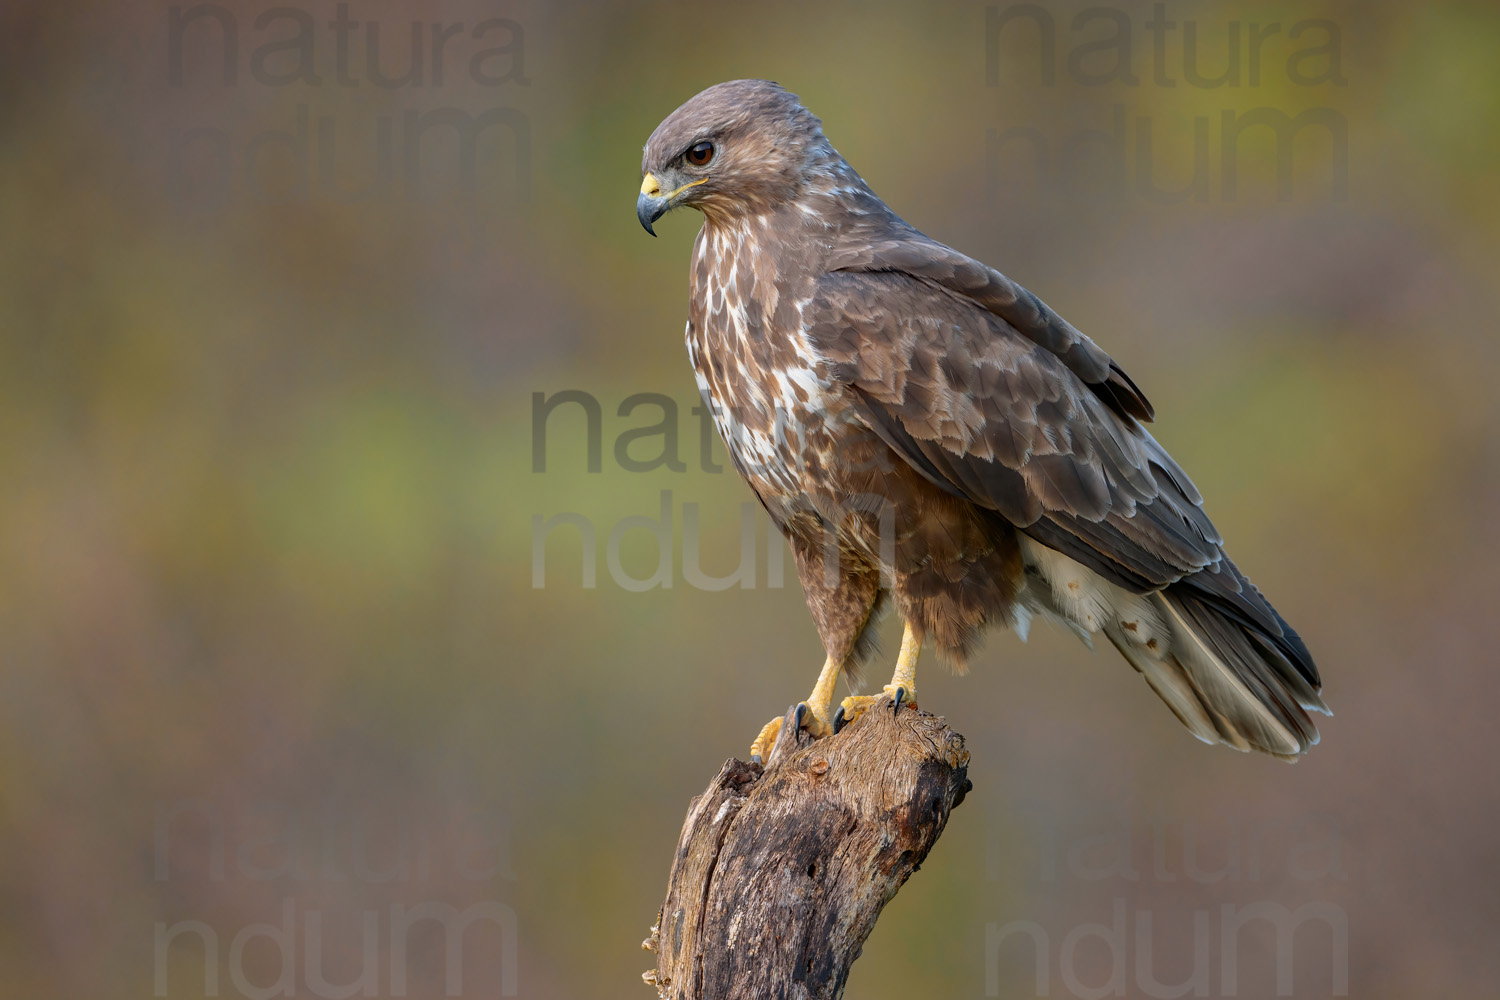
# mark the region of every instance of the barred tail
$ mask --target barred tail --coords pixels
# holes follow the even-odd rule
[[[1109,638],[1196,737],[1208,743],[1222,743],[1242,751],[1256,750],[1293,762],[1319,741],[1318,731],[1308,712],[1331,713],[1321,698],[1318,671],[1298,634],[1266,603],[1275,622],[1274,630],[1218,600],[1189,577],[1149,597],[1168,639],[1164,649],[1149,650],[1116,627],[1104,629]]]

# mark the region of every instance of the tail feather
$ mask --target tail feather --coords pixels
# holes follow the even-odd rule
[[[1165,649],[1155,656],[1114,629],[1105,632],[1193,734],[1205,742],[1226,744],[1242,751],[1256,750],[1293,762],[1319,741],[1318,731],[1308,711],[1330,714],[1312,678],[1318,677],[1303,643],[1288,626],[1277,636],[1220,605],[1193,586],[1179,582],[1152,596],[1152,602],[1171,635]]]
[[[1036,614],[1065,625],[1087,643],[1093,633],[1102,631],[1190,731],[1200,740],[1295,761],[1320,740],[1309,712],[1331,714],[1321,697],[1319,674],[1305,643],[1226,556],[1210,569],[1188,576],[1158,591],[1132,592],[1058,551],[1024,536],[1020,543],[1027,572],[1014,623],[1023,636],[1030,616]]]

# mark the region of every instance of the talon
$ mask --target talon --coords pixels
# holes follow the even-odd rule
[[[764,763],[769,757],[770,751],[774,745],[783,721],[781,717],[776,717],[766,724],[753,742],[751,747],[750,754],[752,763]]]
[[[829,735],[836,731],[826,719],[827,705],[820,709],[807,702],[801,702],[796,708],[798,728],[807,731],[814,739],[819,739]]]
[[[872,705],[878,700],[878,696],[868,695],[852,695],[845,698],[840,706],[839,715],[843,720],[840,728],[854,722]]]
[[[793,705],[783,717],[777,718],[766,724],[751,745],[751,762],[763,762],[769,759],[783,727],[783,719],[790,720],[794,725],[793,735],[805,731],[814,739],[820,739],[837,731],[828,718],[835,683],[842,667],[842,661],[830,657],[825,662],[817,683],[808,698]],[[801,744],[800,736],[792,743]]]
[[[833,719],[832,724],[833,734],[837,735],[846,724],[844,705],[840,705]]]
[[[904,684],[890,684],[883,689],[883,693],[891,698],[893,705],[893,713],[898,713],[904,704],[916,708],[916,693],[915,689]]]

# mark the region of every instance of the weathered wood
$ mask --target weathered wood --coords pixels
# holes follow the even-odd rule
[[[766,768],[731,758],[688,810],[670,875],[666,900],[644,947],[657,953],[657,968],[643,976],[664,999],[701,1000],[841,997],[849,972],[881,910],[919,866],[942,833],[949,814],[969,790],[965,741],[940,718],[905,705],[898,713],[884,697],[838,735],[815,741],[796,728],[795,709],[789,711]]]

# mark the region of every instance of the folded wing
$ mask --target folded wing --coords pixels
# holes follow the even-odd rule
[[[1230,561],[1190,479],[1141,424],[1153,414],[1143,394],[1110,357],[1029,293],[992,270],[923,237],[920,242],[892,240],[824,275],[803,316],[809,337],[854,398],[859,414],[892,449],[937,486],[1002,515],[1033,540],[1079,564],[1121,595],[1118,604],[1135,606],[1128,595],[1146,598],[1171,635],[1170,649],[1147,650],[1103,628],[1191,730],[1204,739],[1294,758],[1318,739],[1304,709],[1327,711],[1318,694],[1319,675],[1303,642]]]

